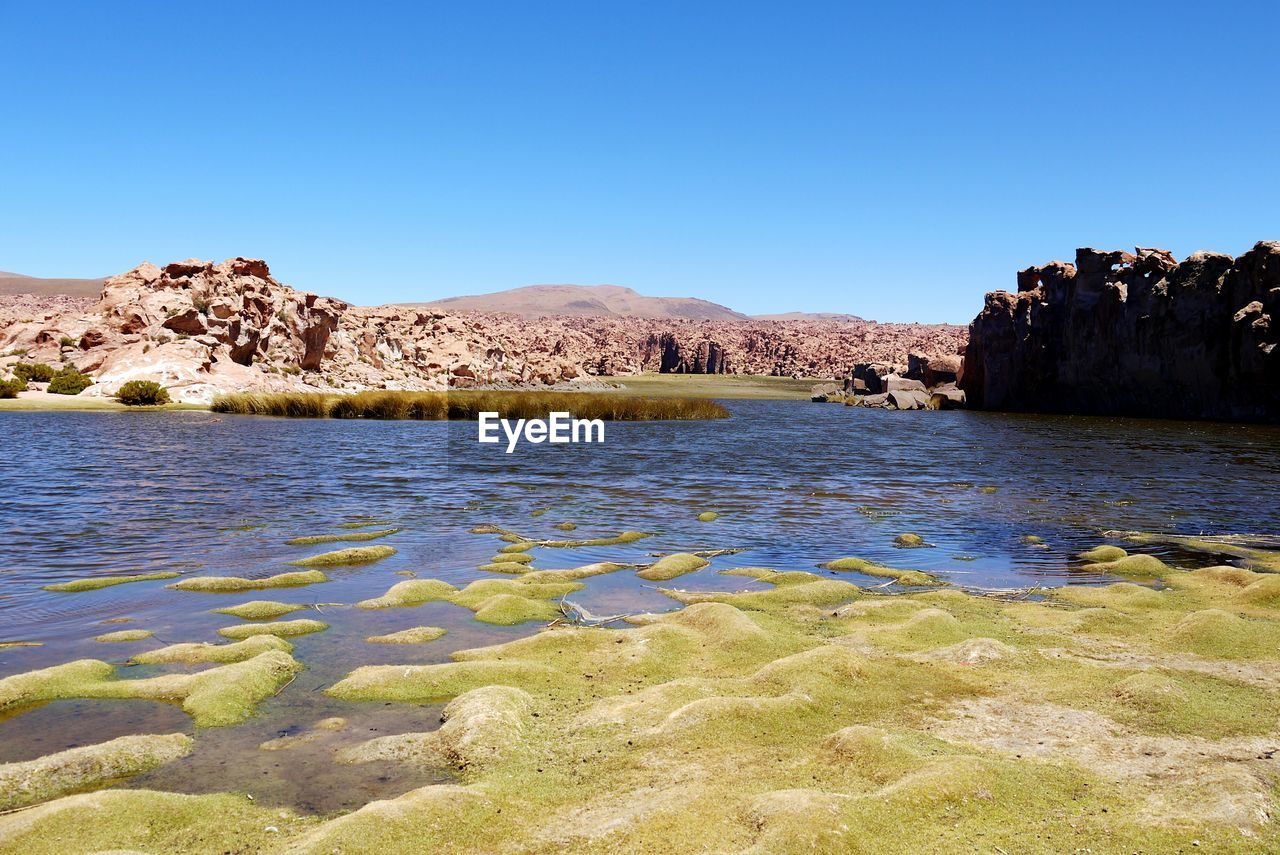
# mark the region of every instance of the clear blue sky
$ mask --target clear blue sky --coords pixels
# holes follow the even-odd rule
[[[752,313],[792,310],[843,311],[884,320],[968,321],[989,289],[1013,287],[1016,268],[1071,255],[1079,245],[1243,252],[1258,239],[1280,239],[1280,4],[884,4],[860,9],[850,2],[631,2],[268,3],[0,2],[0,269],[47,276],[91,276],[119,272],[143,261],[259,255],[289,284],[362,303],[425,299],[547,282],[624,284],[650,294],[700,296]]]

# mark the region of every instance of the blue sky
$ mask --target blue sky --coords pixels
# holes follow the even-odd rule
[[[362,303],[416,300],[550,282],[623,284],[649,294],[701,296],[752,313],[794,310],[850,312],[883,320],[968,322],[988,289],[1013,287],[1016,268],[1072,255],[1076,246],[1167,246],[1180,256],[1201,248],[1240,253],[1260,239],[1280,239],[1280,63],[1276,56],[1280,5],[1084,4],[903,4],[706,2],[205,3],[0,2],[0,268],[38,276],[94,276],[186,257],[264,256],[278,277],[296,286]]]

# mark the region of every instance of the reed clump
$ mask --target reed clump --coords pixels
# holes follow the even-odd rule
[[[409,392],[405,391],[369,391],[347,395],[295,392],[269,393],[236,393],[218,397],[211,406],[214,412],[244,415],[261,415],[298,418],[359,418],[379,420],[475,420],[483,412],[495,412],[505,419],[545,418],[552,412],[570,412],[575,418],[612,421],[691,420],[728,418],[728,412],[719,404],[707,399],[662,398],[656,399],[589,392],[508,391]]]

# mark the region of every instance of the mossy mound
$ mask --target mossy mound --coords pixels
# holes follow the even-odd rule
[[[214,609],[213,613],[230,615],[248,621],[258,621],[273,620],[291,613],[309,608],[305,605],[284,603],[280,602],[256,600],[247,602],[236,606]]]
[[[701,522],[709,522],[717,520],[721,516],[717,513],[712,511],[705,511],[697,515],[697,520]]]
[[[296,620],[242,624],[219,629],[218,634],[227,638],[241,640],[255,636],[268,635],[280,638],[289,638],[328,630],[328,624],[312,619],[294,619]]]
[[[387,519],[380,519],[376,520],[359,520],[338,524],[336,527],[340,529],[359,529],[383,525],[387,525],[392,521]]]
[[[128,575],[106,576],[76,580],[43,586],[43,590],[58,592],[77,592],[97,590],[118,585],[139,582],[170,579],[178,577],[180,573],[166,571],[156,573]]]
[[[924,587],[946,584],[930,574],[916,570],[907,570],[890,567],[857,557],[845,557],[821,564],[822,568],[838,572],[854,572],[880,578],[889,578],[901,585],[913,587]]]
[[[1128,552],[1121,547],[1110,545],[1102,545],[1093,549],[1081,553],[1076,557],[1097,564],[1117,561],[1128,556]]]
[[[14,676],[0,680],[0,711],[16,710],[54,700],[71,698],[144,699],[180,704],[199,726],[209,727],[236,724],[250,716],[258,703],[274,694],[303,667],[287,653],[279,650],[270,650],[244,661],[218,666],[192,674],[171,674],[148,678],[124,680],[114,678],[114,669],[110,664],[96,660],[82,660]]]
[[[1130,583],[1118,583],[1106,586],[1065,586],[1054,590],[1051,595],[1057,600],[1093,607],[1109,607],[1123,610],[1138,609],[1159,609],[1169,605],[1168,595],[1150,588]]]
[[[293,566],[316,567],[352,566],[372,563],[386,558],[396,554],[396,548],[384,545],[364,547],[355,547],[328,552],[288,562]]]
[[[577,525],[571,522],[566,521],[554,525],[553,528],[563,531],[572,531],[577,529]]]
[[[525,563],[502,561],[480,565],[478,569],[482,571],[518,575],[525,574],[531,570]]]
[[[125,643],[141,641],[153,637],[154,633],[150,630],[134,629],[132,630],[121,630],[107,633],[94,637],[94,641],[106,643]]]
[[[506,545],[498,549],[499,553],[508,555],[512,554],[525,553],[536,545],[532,542],[525,541]]]
[[[0,810],[12,810],[118,781],[144,772],[187,755],[193,749],[194,741],[186,734],[175,733],[162,735],[128,735],[102,743],[75,748],[32,760],[0,765]]]
[[[289,545],[311,545],[338,542],[357,542],[373,540],[392,535],[404,530],[400,528],[388,528],[380,530],[366,532],[362,531],[340,534],[301,536],[288,539],[285,543]]]
[[[435,601],[449,602],[473,611],[476,619],[482,622],[503,625],[512,625],[534,620],[552,620],[561,613],[550,600],[560,598],[583,587],[581,583],[573,581],[530,580],[528,574],[517,579],[484,579],[475,581],[460,589],[439,580],[410,580],[393,585],[384,596],[356,603],[357,607],[370,609],[413,606]]]
[[[689,605],[698,603],[719,602],[743,609],[767,611],[799,605],[810,606],[829,606],[841,604],[857,598],[863,593],[861,588],[845,581],[829,579],[801,571],[782,573],[767,571],[754,577],[771,586],[769,590],[736,592],[681,591],[669,589],[659,589],[661,593],[679,602]]]
[[[387,634],[370,636],[365,639],[366,643],[385,644],[422,644],[430,642],[442,637],[448,632],[444,628],[424,626],[410,628]]]
[[[223,577],[217,576],[191,577],[169,586],[177,590],[206,593],[232,593],[244,591],[277,588],[299,587],[329,581],[327,576],[318,570],[283,573],[260,579],[252,579],[241,577]]]
[[[905,533],[897,535],[894,539],[894,546],[901,548],[919,548],[929,546],[921,536],[915,533]]]
[[[648,567],[640,570],[637,574],[640,578],[653,581],[666,581],[693,572],[709,565],[709,561],[696,555],[685,553],[677,553],[663,557]]]
[[[1036,546],[1044,545],[1044,540],[1042,537],[1035,535],[1024,535],[1019,540],[1020,544]]]
[[[1182,650],[1200,655],[1226,659],[1275,658],[1280,647],[1280,627],[1273,622],[1241,617],[1221,609],[1214,608],[1192,612],[1172,627],[1164,638],[1165,645],[1171,649]]]
[[[255,635],[241,641],[226,644],[196,643],[180,643],[133,655],[130,660],[137,664],[157,664],[178,663],[191,665],[212,663],[227,664],[251,659],[264,652],[276,650],[291,654],[293,646],[284,640],[273,635]]]
[[[493,556],[490,560],[491,563],[507,563],[530,564],[535,560],[533,556],[524,551],[518,551],[509,553],[500,551],[497,555]]]
[[[1269,575],[1258,579],[1248,585],[1234,597],[1236,602],[1273,609],[1280,609],[1280,575]]]
[[[1088,571],[1128,577],[1153,579],[1165,577],[1173,573],[1174,569],[1154,556],[1145,554],[1136,554],[1123,557],[1112,561],[1089,564],[1083,568]]]
[[[383,760],[406,761],[424,765],[448,767],[459,771],[478,770],[490,765],[514,748],[518,748],[530,719],[532,697],[521,689],[505,686],[488,686],[475,689],[458,696],[446,706],[442,716],[444,723],[438,730],[424,733],[410,733],[377,738],[345,750],[339,757],[340,762],[353,763]]]

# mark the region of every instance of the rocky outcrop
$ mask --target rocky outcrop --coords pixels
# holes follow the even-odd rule
[[[1240,257],[1199,251],[1180,263],[1166,250],[1137,248],[1134,253],[1079,249],[1074,264],[1057,261],[1018,272],[1016,293],[988,293],[984,309],[972,323],[960,381],[970,406],[997,410],[1270,421],[1280,420],[1280,327],[1280,242],[1261,242]]]
[[[595,383],[592,377],[643,372],[843,377],[848,365],[861,360],[900,361],[912,350],[931,358],[956,351],[964,335],[963,327],[840,321],[737,321],[592,317],[524,317],[401,306],[363,307],[298,291],[275,280],[262,260],[236,258],[217,264],[192,259],[159,267],[148,263],[106,281],[97,304],[65,298],[0,297],[0,355],[0,376],[14,361],[70,362],[97,381],[83,395],[111,395],[128,379],[159,381],[176,401],[207,402],[219,393],[233,391],[357,391],[367,389],[433,390],[477,386],[528,386]]]

